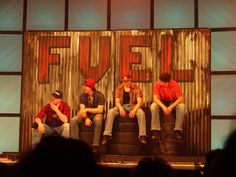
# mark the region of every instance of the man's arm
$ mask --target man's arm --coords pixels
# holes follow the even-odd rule
[[[178,98],[175,102],[171,104],[168,108],[171,110],[177,106],[179,104],[184,102],[184,97],[182,96]]]
[[[157,103],[157,105],[161,107],[163,110],[167,109],[167,108],[162,102],[160,99],[159,100],[157,95],[154,95],[153,98],[155,103]]]
[[[116,98],[115,100],[115,104],[118,109],[119,109],[119,114],[120,112],[121,117],[125,117],[126,113],[122,106],[120,102],[120,98]]]
[[[137,103],[131,111],[130,110],[129,116],[130,118],[134,118],[137,111],[142,105],[143,104],[142,97],[137,97]]]
[[[120,110],[124,109],[123,108],[120,102],[120,98],[115,98],[115,106]]]
[[[97,114],[101,114],[103,112],[104,106],[105,105],[98,105],[98,107],[96,108],[85,108],[85,111],[90,113]]]
[[[138,97],[137,99],[137,103],[132,110],[133,111],[136,113],[137,110],[142,106],[143,102],[142,97]]]
[[[37,126],[42,126],[43,125],[41,119],[39,118],[35,118],[35,122],[39,125]]]
[[[37,115],[35,119],[34,120],[38,125],[39,126],[43,127],[41,126],[43,126],[42,119],[43,118],[46,116],[46,111],[48,107],[48,105],[45,105],[40,111]]]

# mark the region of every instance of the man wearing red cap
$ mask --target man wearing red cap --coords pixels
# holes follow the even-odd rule
[[[60,135],[64,137],[69,138],[69,132],[70,134],[69,127],[70,113],[70,109],[69,105],[62,101],[63,94],[60,90],[56,90],[50,95],[52,95],[51,100],[51,102],[45,105],[37,115],[35,118],[32,131],[32,146],[33,148],[38,144],[41,139],[42,135],[46,136],[54,134]],[[43,120],[45,117],[45,123],[42,122],[42,118]]]
[[[101,144],[106,144],[112,137],[112,131],[114,119],[119,115],[124,118],[128,113],[129,118],[133,118],[136,116],[138,121],[139,131],[139,142],[142,144],[146,144],[146,120],[144,111],[141,109],[142,103],[142,93],[140,88],[137,84],[131,83],[131,75],[128,71],[123,74],[122,80],[123,78],[123,83],[119,85],[116,89],[115,96],[115,107],[110,109],[108,112],[105,125],[105,129],[103,135],[103,140]]]
[[[104,94],[96,90],[95,87],[96,84],[94,80],[90,79],[86,79],[83,84],[84,88],[83,92],[80,96],[79,113],[78,111],[77,116],[73,117],[71,121],[71,138],[78,139],[79,139],[79,125],[84,119],[86,127],[87,126],[94,126],[94,133],[92,146],[94,151],[97,151],[100,144],[100,139],[102,126],[104,111],[105,99]]]

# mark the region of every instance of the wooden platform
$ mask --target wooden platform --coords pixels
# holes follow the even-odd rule
[[[184,156],[159,156],[161,157],[167,161],[172,167],[173,169],[180,170],[200,170],[204,165],[204,157],[200,157]],[[132,168],[136,166],[137,166],[139,160],[145,157],[146,156],[135,156],[115,155],[104,155],[106,156],[101,156],[100,162],[98,162],[98,164],[104,167],[115,168]]]
[[[2,157],[0,157],[0,163],[9,164],[9,165],[17,163],[17,160],[13,160],[8,158]]]
[[[147,144],[145,145],[139,143],[138,136],[138,132],[139,130],[137,120],[137,118],[131,119],[127,116],[124,118],[119,117],[119,116],[115,118],[113,126],[112,140],[105,147],[101,147],[101,151],[105,154],[116,155],[137,156],[150,155],[187,156],[186,149],[186,141],[185,135],[182,140],[177,140],[175,139],[173,130],[175,125],[175,117],[172,113],[171,115],[162,117],[161,122],[162,129],[161,133],[161,140],[157,142],[152,142],[151,137],[152,135],[150,129],[150,125],[151,119],[149,115],[146,119],[147,125]],[[80,139],[85,141],[90,144],[92,143],[93,133],[93,127],[86,127],[83,122],[80,126]],[[102,133],[104,129],[103,127]]]

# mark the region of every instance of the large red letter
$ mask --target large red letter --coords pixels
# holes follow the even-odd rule
[[[70,38],[67,36],[43,36],[39,37],[39,52],[38,71],[38,82],[41,84],[45,84],[49,83],[49,65],[61,64],[60,63],[60,58],[59,54],[51,54],[50,51],[51,48],[69,48],[70,46]]]
[[[131,48],[134,47],[151,47],[152,43],[152,37],[150,36],[121,36],[120,41],[120,80],[122,76],[122,73],[125,71],[130,71],[131,65],[132,64],[141,64],[142,62],[142,60],[141,53],[137,52],[131,52]],[[132,80],[135,81],[146,82],[150,82],[151,80],[151,69],[146,69],[142,70],[132,70],[131,75],[132,73]]]
[[[96,44],[93,44],[91,45],[90,37],[88,36],[80,36],[79,39],[80,43],[79,44],[79,68],[85,78],[91,78],[95,80],[97,82],[100,80],[109,68],[110,66],[111,42],[111,38],[108,36],[104,36],[99,38],[99,51],[96,52],[99,53],[99,61],[97,65],[93,67],[90,64],[91,48],[92,46],[96,46]]]
[[[193,79],[194,74],[193,70],[173,70],[172,67],[172,35],[165,35],[161,36],[161,72],[161,73],[166,72],[171,73],[172,76],[173,74],[173,79],[177,81],[193,82],[194,77]]]

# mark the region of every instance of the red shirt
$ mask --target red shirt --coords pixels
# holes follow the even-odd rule
[[[36,118],[40,118],[42,120],[44,118],[46,118],[45,123],[46,124],[53,127],[62,126],[60,125],[64,124],[59,118],[54,110],[51,109],[50,104],[51,103],[49,103],[45,105],[41,110],[36,117]],[[70,109],[69,105],[65,104],[67,103],[61,102],[59,108],[58,108],[61,112],[63,114],[68,117],[68,123],[70,120]]]
[[[182,93],[179,85],[176,81],[172,80],[170,81],[168,86],[164,86],[160,84],[160,81],[157,81],[154,86],[154,95],[156,95],[158,99],[162,101],[173,102],[177,100],[177,99],[183,95]]]

